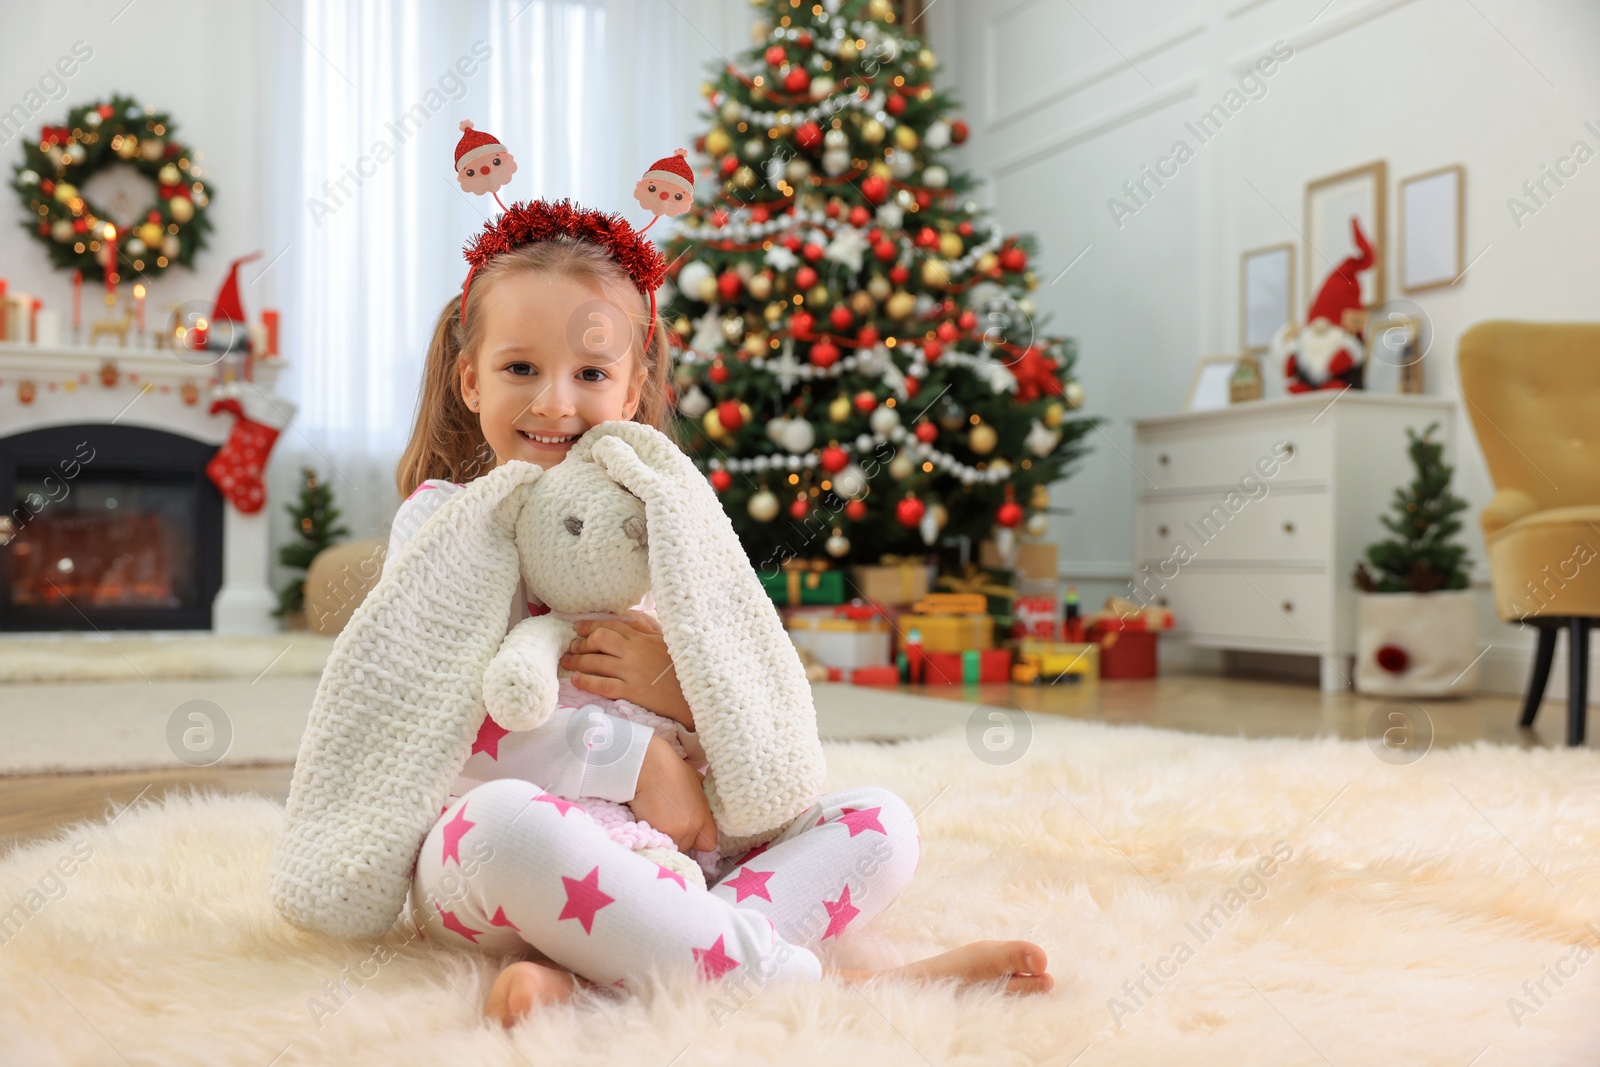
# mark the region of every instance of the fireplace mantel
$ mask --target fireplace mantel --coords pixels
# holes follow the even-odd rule
[[[282,415],[273,421],[287,424],[296,406],[276,393],[275,385],[287,362],[280,357],[255,361],[252,381],[221,381],[208,353],[120,347],[43,347],[0,342],[0,438],[44,427],[89,423],[147,426],[220,447],[232,429],[234,417],[227,413],[209,414],[212,399],[235,395],[247,404]],[[269,584],[270,564],[269,517],[278,501],[271,501],[256,514],[243,514],[229,503],[224,507],[223,584],[212,605],[212,632],[223,634],[271,634],[282,629],[273,614],[278,601]],[[105,386],[101,375],[108,361],[115,367],[116,382]],[[32,402],[23,403],[20,397],[25,380],[33,385]],[[186,384],[195,400],[191,405],[183,398]]]

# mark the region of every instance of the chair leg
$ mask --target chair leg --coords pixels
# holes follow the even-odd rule
[[[1569,640],[1570,672],[1568,722],[1568,746],[1582,745],[1584,741],[1586,720],[1589,633],[1591,620],[1587,617],[1575,616],[1570,619]]]
[[[1524,707],[1518,724],[1523,727],[1531,727],[1534,721],[1545,692],[1554,655],[1559,626],[1539,625],[1538,641],[1535,659],[1529,681]]]

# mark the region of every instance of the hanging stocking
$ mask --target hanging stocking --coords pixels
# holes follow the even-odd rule
[[[263,473],[272,449],[289,418],[267,404],[250,406],[249,412],[237,397],[227,396],[212,401],[210,414],[228,411],[237,417],[228,439],[206,465],[206,474],[228,500],[242,513],[251,514],[260,511],[265,502]],[[292,413],[292,405],[287,401],[278,401],[279,405]]]

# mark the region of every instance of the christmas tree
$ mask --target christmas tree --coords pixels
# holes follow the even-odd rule
[[[675,391],[684,445],[707,472],[755,565],[828,555],[838,564],[876,562],[884,553],[919,554],[943,538],[1010,538],[1018,526],[1037,536],[1047,531],[1048,489],[1088,450],[1083,439],[1100,420],[1076,415],[1084,394],[1073,377],[1074,345],[1036,331],[1032,239],[1002,235],[967,197],[974,183],[947,163],[947,152],[968,137],[952,98],[932,85],[935,55],[901,30],[888,0],[757,0],[756,46],[701,87],[713,125],[695,146],[710,163],[696,183],[696,202],[665,250],[675,285],[665,315],[678,348]]]
[[[1430,439],[1438,424],[1430,424],[1420,437],[1408,427],[1409,453],[1417,474],[1408,487],[1396,487],[1392,514],[1379,519],[1398,538],[1370,544],[1365,555],[1379,575],[1376,579],[1359,561],[1354,576],[1356,586],[1366,592],[1424,592],[1467,589],[1470,561],[1465,560],[1466,546],[1450,542],[1463,524],[1455,517],[1469,505],[1449,490],[1453,469],[1442,461],[1443,444]]]
[[[302,572],[300,577],[285,585],[279,592],[279,605],[273,615],[280,617],[300,611],[304,603],[304,574],[318,554],[333,544],[336,538],[348,536],[349,530],[336,524],[341,512],[333,505],[331,489],[321,481],[314,470],[308,467],[302,470],[303,482],[298,502],[286,506],[294,520],[295,542],[282,546],[279,553],[279,563]]]

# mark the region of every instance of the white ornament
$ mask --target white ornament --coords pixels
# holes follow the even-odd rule
[[[949,125],[943,120],[937,120],[928,127],[923,136],[923,143],[930,150],[936,151],[948,147],[950,140],[951,130]]]
[[[903,223],[904,211],[900,206],[889,201],[878,207],[876,214],[878,220],[886,226],[892,229],[900,229]]]
[[[848,267],[852,272],[859,272],[862,268],[863,254],[867,246],[866,240],[859,230],[852,227],[841,227],[833,239],[827,246],[824,253],[824,258]]]
[[[937,538],[939,530],[937,518],[932,508],[928,508],[924,513],[919,523],[919,531],[925,544],[930,546],[934,544]]]
[[[777,514],[779,507],[777,498],[770,490],[763,488],[750,498],[748,505],[748,511],[752,518],[760,522],[767,522],[772,520]]]
[[[926,168],[923,175],[923,182],[927,187],[935,189],[943,189],[948,183],[948,173],[943,166],[933,165]]]
[[[692,298],[697,298],[705,281],[714,279],[715,275],[709,266],[699,261],[690,261],[683,266],[679,275],[678,284],[680,291]]]
[[[783,433],[789,421],[789,416],[779,415],[767,423],[766,430],[768,437],[773,443],[781,445]]]
[[[825,548],[828,553],[835,558],[841,558],[849,553],[851,546],[849,539],[841,534],[836,534],[829,537],[825,543]]]
[[[867,480],[864,472],[858,465],[851,463],[839,471],[834,477],[832,484],[833,493],[846,500],[856,499],[867,490]]]
[[[848,147],[848,136],[842,129],[829,129],[824,136],[824,146],[829,149],[843,149]]]
[[[1032,538],[1043,538],[1049,531],[1049,524],[1048,517],[1040,512],[1028,517],[1024,525],[1027,532]]]
[[[815,442],[815,429],[809,421],[803,418],[793,418],[787,421],[780,444],[796,456],[810,451]]]
[[[711,401],[700,389],[697,383],[689,391],[681,397],[678,406],[681,413],[690,420],[698,420],[711,406]]]
[[[695,321],[695,332],[690,342],[691,349],[708,357],[719,351],[723,343],[721,308],[713,305]]]
[[[1026,446],[1036,455],[1042,457],[1048,456],[1055,448],[1060,438],[1060,431],[1046,428],[1040,420],[1034,419],[1025,441]]]
[[[797,266],[799,261],[798,256],[784,245],[775,243],[767,251],[764,258],[766,264],[781,273],[786,273],[792,270]]]
[[[886,406],[881,406],[874,410],[870,417],[869,422],[874,432],[886,436],[900,425],[901,420],[897,410]]]
[[[916,162],[915,158],[911,153],[903,151],[893,151],[889,158],[889,164],[891,173],[895,178],[903,180],[909,177],[914,172]]]
[[[822,162],[824,172],[831,177],[838,177],[850,169],[851,158],[847,149],[828,149],[823,153]]]

